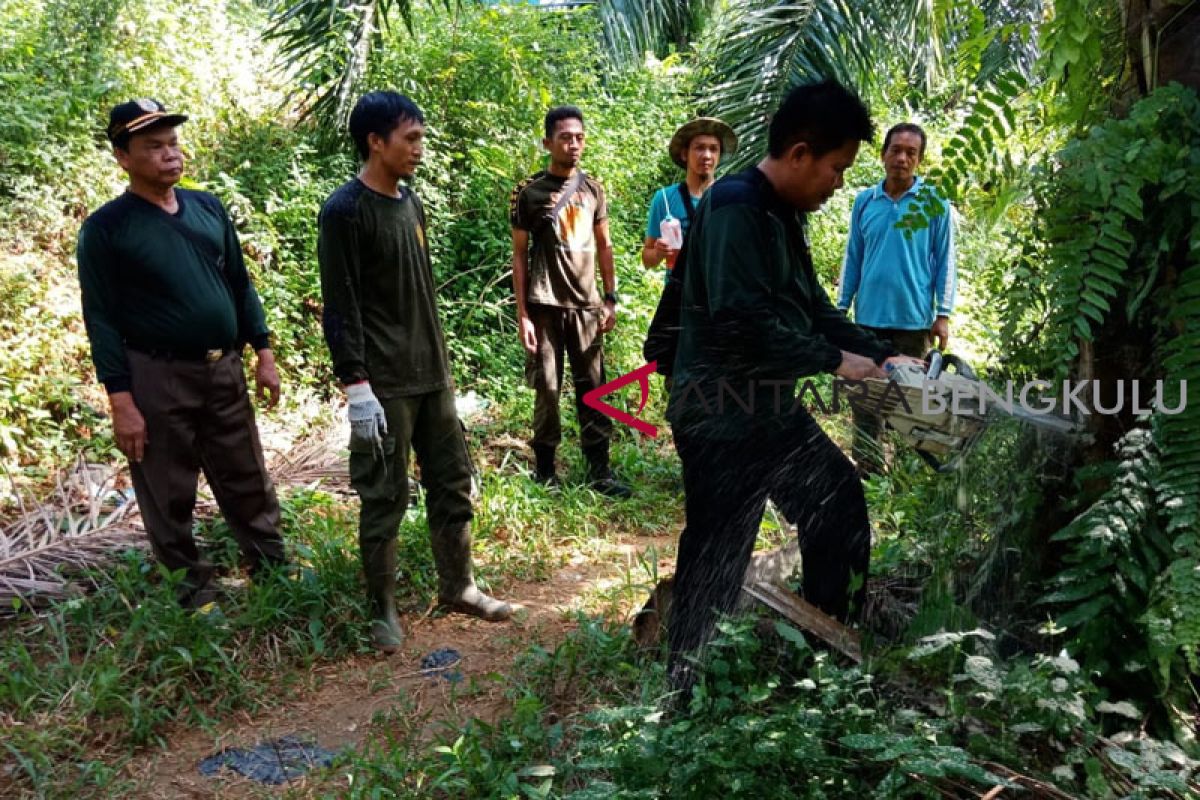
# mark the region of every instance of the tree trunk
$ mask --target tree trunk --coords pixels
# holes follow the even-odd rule
[[[1132,91],[1143,97],[1159,87],[1174,81],[1200,90],[1200,0],[1127,0],[1124,9],[1126,47],[1133,74],[1124,94],[1127,100]]]

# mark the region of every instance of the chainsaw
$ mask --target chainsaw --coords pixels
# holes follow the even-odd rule
[[[878,415],[933,469],[943,473],[958,470],[965,457],[975,446],[990,423],[1003,416],[1009,416],[1046,431],[1067,436],[1079,434],[1083,430],[1076,420],[1044,410],[1033,411],[1011,402],[1005,402],[984,383],[964,360],[954,355],[933,350],[926,356],[924,367],[913,364],[890,365],[887,379],[866,379],[861,382],[859,394],[847,398],[857,409]]]

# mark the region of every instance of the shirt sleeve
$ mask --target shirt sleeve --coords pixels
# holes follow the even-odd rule
[[[841,361],[841,350],[820,334],[802,331],[786,324],[775,310],[768,277],[773,266],[771,244],[774,238],[768,226],[775,224],[748,205],[732,205],[711,213],[702,244],[702,278],[708,288],[708,309],[721,359],[739,374],[754,378],[791,379],[836,370]]]
[[[524,181],[514,188],[510,195],[510,224],[512,228],[522,229],[530,232],[531,226],[528,217],[528,212],[523,201],[524,191],[528,183]]]
[[[335,375],[345,385],[369,379],[366,364],[360,301],[358,296],[360,284],[360,270],[357,232],[353,220],[343,213],[336,211],[322,211],[318,223],[318,258],[323,305],[323,333],[331,354]]]
[[[882,342],[873,335],[848,319],[844,311],[833,305],[826,291],[814,279],[812,289],[813,299],[813,328],[841,350],[868,357],[879,364],[887,358],[898,354],[897,350],[889,344]]]
[[[653,195],[650,203],[645,234],[646,238],[659,239],[661,234],[661,223],[666,215],[666,207],[665,194],[663,190],[659,189]]]
[[[250,279],[244,256],[236,230],[223,205],[217,202],[225,228],[224,252],[226,273],[235,298],[240,298],[240,306],[237,310],[238,322],[238,342],[248,342],[255,351],[270,347],[269,329],[266,324],[264,311],[259,297]]]
[[[608,220],[609,215],[605,190],[599,182],[594,183],[597,204],[593,222],[594,226],[600,224]]]
[[[838,287],[839,291],[837,307],[844,311],[849,308],[857,291],[861,278],[864,247],[864,238],[861,226],[861,218],[867,195],[861,193],[856,199],[852,207],[850,226],[845,255]]]
[[[954,209],[948,202],[945,207],[945,213],[938,219],[931,245],[931,256],[934,278],[936,312],[937,316],[948,316],[952,313],[956,300],[957,282],[954,220]]]
[[[131,391],[132,383],[123,337],[118,328],[119,306],[120,302],[117,289],[116,261],[108,233],[101,225],[85,221],[79,235],[76,253],[81,294],[83,316],[97,375],[109,394]]]

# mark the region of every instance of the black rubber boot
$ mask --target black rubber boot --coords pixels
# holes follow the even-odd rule
[[[397,652],[402,645],[404,636],[400,623],[395,602],[396,574],[396,542],[393,538],[386,543],[363,549],[362,556],[367,588],[371,638],[373,646],[382,653],[389,654]]]
[[[630,487],[616,478],[611,471],[609,464],[609,446],[607,441],[584,448],[584,455],[588,465],[588,479],[590,487],[596,491],[606,496],[616,498],[629,498],[632,494]]]
[[[534,445],[533,449],[535,457],[535,481],[556,488],[560,483],[556,473],[555,460],[555,448],[543,445]]]
[[[478,617],[487,621],[497,622],[509,620],[513,612],[513,606],[503,601],[493,598],[479,590],[474,581],[471,559],[471,535],[469,522],[437,528],[431,528],[431,544],[439,583],[439,605],[449,610]]]

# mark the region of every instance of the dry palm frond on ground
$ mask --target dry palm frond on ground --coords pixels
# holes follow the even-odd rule
[[[145,547],[147,543],[125,466],[87,464],[81,460],[60,477],[52,494],[26,507],[18,517],[0,525],[0,615],[11,615],[22,608],[39,607],[87,589],[80,581],[91,571],[108,564],[129,547]],[[335,431],[319,430],[303,440],[273,452],[268,469],[277,485],[316,488],[342,493],[350,492],[346,461],[339,445],[333,442]],[[213,517],[218,510],[201,478],[195,515],[200,518]]]
[[[72,580],[112,560],[115,554],[130,547],[144,546],[144,537],[131,491],[119,489],[117,469],[79,462],[60,478],[52,494],[0,529],[0,614],[13,613],[23,606],[36,606],[64,597],[80,588]]]
[[[341,493],[351,493],[347,460],[343,452],[344,448],[340,441],[336,441],[338,430],[319,430],[308,437],[295,443],[289,449],[279,449],[273,453],[268,466],[272,478],[277,485],[314,488],[318,486],[327,491]]]

